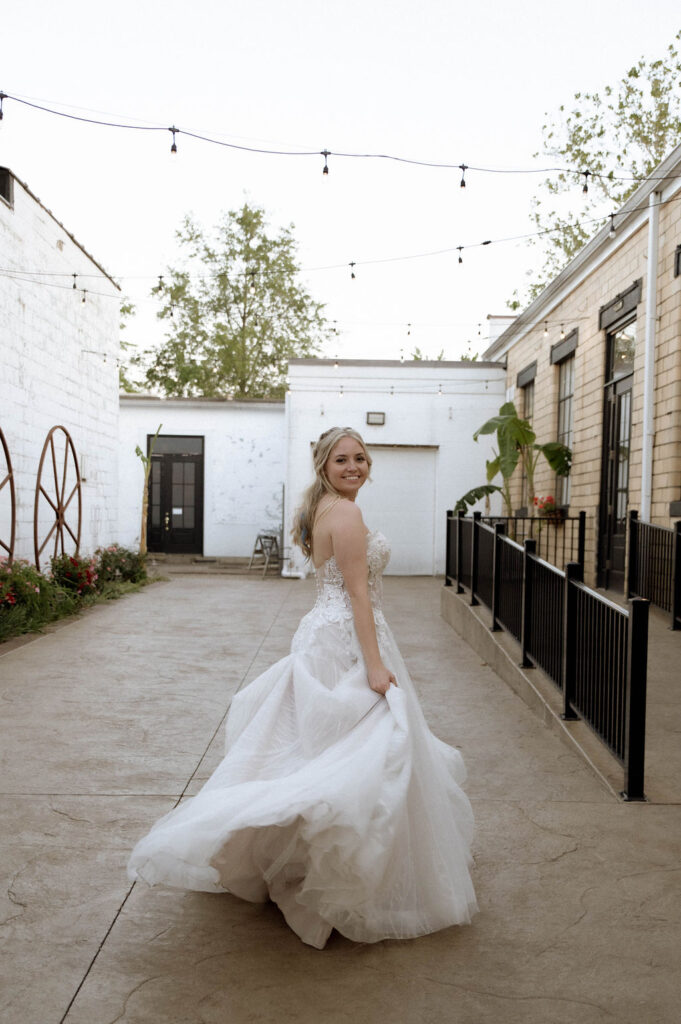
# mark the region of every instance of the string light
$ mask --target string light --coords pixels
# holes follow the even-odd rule
[[[305,151],[298,149],[272,149],[244,145],[230,142],[173,126],[169,128],[160,125],[138,124],[110,121],[73,114],[2,92],[0,96],[0,113],[2,108],[2,100],[9,99],[33,109],[83,123],[136,131],[169,131],[173,134],[172,153],[177,153],[176,134],[183,134],[190,138],[235,150],[260,154],[297,157],[307,157],[323,155],[325,159],[324,174],[328,174],[328,157],[332,155],[339,158],[386,160],[416,166],[432,168],[457,169],[462,170],[461,187],[465,187],[465,171],[469,170],[481,173],[528,175],[555,173],[585,176],[586,171],[578,171],[573,168],[564,166],[523,168],[506,168],[475,166],[403,157],[393,154],[357,152]],[[647,180],[665,181],[674,179],[676,175],[654,177],[635,175],[616,175],[608,171],[598,172],[589,171],[589,176],[611,181],[628,181],[641,182]]]
[[[543,334],[544,338],[548,338],[548,321],[545,321]]]
[[[614,220],[615,214],[611,212],[610,217],[610,226],[608,236],[611,240],[616,237],[616,232]]]
[[[458,259],[458,263],[461,264],[463,263],[462,252],[464,248],[463,246],[457,246],[456,249],[458,250],[459,254]]]
[[[343,387],[341,384],[339,391],[339,397],[341,397],[342,399],[344,392]]]
[[[563,340],[565,337],[565,333],[564,326],[565,325],[561,324],[560,336],[560,340]]]
[[[357,265],[354,261],[349,263],[349,267],[351,268],[351,278],[352,280],[356,279],[356,274],[355,276],[354,267]]]
[[[592,171],[588,170],[581,172],[584,177],[584,181],[582,189],[583,194],[587,194],[589,190],[588,185],[588,178]]]
[[[77,274],[73,272],[73,290],[77,290]]]
[[[411,323],[408,323],[407,326],[407,336],[409,337],[411,333]]]
[[[334,361],[334,370],[338,370],[339,366],[338,356],[336,354]]]
[[[85,289],[83,289],[81,303],[83,306],[86,302],[86,297],[87,293]]]

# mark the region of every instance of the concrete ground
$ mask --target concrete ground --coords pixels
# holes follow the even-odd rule
[[[156,818],[199,788],[221,757],[223,719],[234,691],[287,652],[291,633],[313,599],[312,582],[225,576],[179,576],[87,614],[32,642],[3,649],[0,658],[2,776],[0,854],[6,895],[1,908],[0,1021],[4,1024],[271,1024],[283,1022],[434,1024],[671,1024],[679,1019],[681,924],[681,804],[672,803],[623,804],[441,618],[439,580],[387,578],[386,610],[421,694],[426,715],[438,736],[461,747],[469,770],[468,790],[477,818],[474,877],[481,911],[472,924],[409,941],[359,945],[334,934],[321,953],[301,944],[272,905],[251,905],[231,897],[148,889],[128,882],[124,871],[130,848]]]

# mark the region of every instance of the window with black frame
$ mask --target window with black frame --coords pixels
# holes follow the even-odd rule
[[[572,450],[573,444],[575,359],[574,354],[562,361],[559,365],[558,404],[558,419],[557,440]],[[569,505],[570,499],[571,481],[569,475],[556,477],[556,505],[563,507]]]
[[[522,392],[522,407],[520,411],[522,418],[532,424],[534,413],[535,389],[535,380],[537,365],[536,360],[517,375],[516,385]],[[530,498],[528,491],[527,475],[523,466],[521,472],[521,479],[520,510],[527,514]]]
[[[578,339],[578,332],[575,328],[551,348],[551,363],[558,368],[557,438],[557,440],[572,450],[573,446],[574,420],[575,355]],[[570,502],[571,484],[570,475],[556,477],[555,492],[556,504],[560,507],[567,507]]]

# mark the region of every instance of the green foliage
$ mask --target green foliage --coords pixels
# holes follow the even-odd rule
[[[0,559],[0,643],[18,635],[39,630],[51,622],[76,613],[85,606],[101,600],[109,600],[137,590],[148,581],[144,561],[138,554],[116,544],[107,548],[99,549],[91,559],[65,555],[52,560],[52,573],[43,574],[27,561]]]
[[[73,591],[79,596],[94,593],[97,588],[98,576],[96,560],[83,558],[77,555],[68,555],[64,554],[50,559],[51,574],[53,579],[58,586],[67,591]]]
[[[438,355],[434,357],[434,360],[428,355],[423,353],[417,345],[412,352],[410,358],[415,361],[442,361],[444,360],[444,349],[441,349]]]
[[[558,476],[567,476],[570,471],[572,455],[570,449],[559,442],[536,443],[536,435],[528,421],[519,417],[514,403],[508,402],[502,405],[498,413],[483,424],[472,436],[476,442],[480,436],[496,435],[497,449],[492,460],[486,462],[487,485],[472,489],[457,502],[456,509],[463,503],[463,509],[493,492],[485,489],[498,474],[502,476],[502,486],[493,489],[502,493],[507,515],[513,516],[510,488],[510,480],[517,466],[521,465],[527,477],[531,505],[534,509],[534,477],[539,458],[544,457],[551,468]],[[468,500],[478,492],[477,497]]]
[[[107,582],[122,581],[137,583],[147,578],[146,563],[145,557],[139,553],[118,545],[112,545],[106,548],[100,548],[96,550],[97,568],[100,585]]]
[[[501,492],[503,490],[497,485],[486,484],[474,488],[458,499],[453,510],[455,514],[460,511],[466,513],[469,508],[476,504],[479,500],[492,494]]]
[[[119,364],[119,389],[127,393],[136,393],[139,389],[136,384],[131,381],[129,377],[129,367],[123,360],[123,354],[127,352],[134,347],[132,344],[121,339],[120,341],[121,357]],[[123,299],[120,308],[120,331],[123,332],[126,328],[127,324],[127,320],[133,316],[135,312],[135,306],[129,299]]]
[[[531,218],[537,231],[546,233],[530,240],[530,244],[542,246],[544,261],[542,268],[522,295],[518,290],[507,304],[512,310],[526,305],[563,269],[595,232],[593,219],[606,218],[620,206],[673,148],[681,142],[681,59],[677,45],[681,38],[680,30],[662,58],[649,61],[642,57],[614,86],[606,86],[602,92],[578,92],[574,94],[575,107],[568,111],[564,105],[542,126],[544,155],[575,171],[553,173],[542,182],[542,193],[534,198]],[[579,212],[562,213],[557,209],[563,196],[580,192],[584,179],[579,172],[590,171],[587,195],[580,195]]]
[[[289,358],[310,356],[318,353],[325,323],[321,305],[313,300],[298,281],[299,268],[291,225],[275,235],[268,233],[264,210],[244,204],[241,210],[227,212],[210,238],[188,215],[176,235],[186,257],[183,269],[169,269],[152,292],[164,302],[159,317],[165,321],[168,331],[165,343],[156,351],[147,354],[146,385],[174,397],[201,396],[243,398],[281,397],[285,394],[287,365]]]

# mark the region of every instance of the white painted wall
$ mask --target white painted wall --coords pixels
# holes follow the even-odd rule
[[[139,543],[143,478],[142,462],[135,454],[137,444],[146,453],[148,439],[162,422],[161,435],[204,436],[204,556],[241,557],[250,555],[258,531],[279,532],[281,526],[285,460],[285,411],[283,402],[248,402],[196,399],[160,399],[127,395],[121,397],[119,460],[119,534],[122,543],[133,547]]]
[[[484,437],[476,444],[471,437],[476,428],[497,412],[505,397],[505,372],[502,364],[458,362],[390,362],[314,360],[292,360],[289,369],[290,389],[287,399],[288,443],[286,503],[287,530],[301,494],[312,478],[311,442],[332,425],[353,426],[365,437],[374,458],[373,482],[365,484],[358,499],[368,525],[385,533],[393,545],[393,556],[388,571],[397,574],[438,574],[444,571],[446,511],[470,488],[485,481],[485,460],[491,457],[491,439]],[[290,573],[305,573],[303,556],[287,542],[285,549]],[[366,426],[367,411],[381,411],[386,413],[385,426]],[[500,511],[500,502],[492,501],[493,510]]]
[[[13,206],[0,199],[0,248],[3,270],[12,271],[15,276],[0,275],[0,425],[5,435],[14,467],[18,506],[16,557],[34,560],[33,515],[38,464],[46,435],[54,425],[63,425],[71,434],[81,463],[83,504],[82,551],[87,553],[116,539],[118,398],[119,292],[100,267],[20,182],[15,179]],[[9,532],[9,488],[0,491],[0,536],[5,540]],[[50,528],[43,515],[39,536]],[[4,461],[0,452],[0,481],[5,475]],[[78,274],[78,288],[73,291],[73,273]],[[82,288],[87,289],[86,302],[82,304]]]

